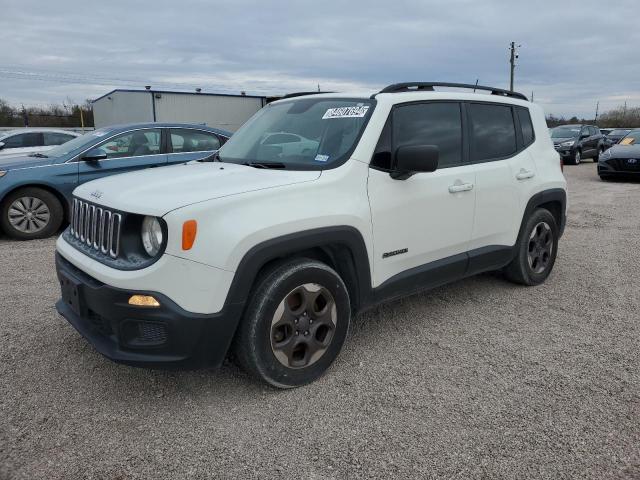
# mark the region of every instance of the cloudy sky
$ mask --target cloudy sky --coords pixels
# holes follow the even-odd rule
[[[156,1],[116,0],[97,2],[62,0],[4,1],[0,18],[0,97],[14,104],[35,105],[97,97],[116,87],[141,88],[147,84],[159,89],[191,90],[198,86],[207,92],[246,92],[250,94],[277,94],[318,88],[334,91],[378,89],[390,83],[417,80],[450,81],[508,87],[508,43],[513,40],[522,45],[516,73],[516,88],[543,105],[549,114],[593,116],[597,100],[602,111],[628,102],[628,106],[640,106],[640,19],[637,0],[596,1],[586,0],[481,0],[307,1],[202,0]]]

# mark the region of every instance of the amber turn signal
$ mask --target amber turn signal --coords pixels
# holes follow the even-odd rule
[[[152,296],[146,295],[134,295],[130,297],[128,303],[131,305],[138,306],[155,307],[159,307],[160,303]]]
[[[197,220],[189,220],[184,222],[183,226],[182,235],[182,250],[190,250],[195,242],[197,231]]]

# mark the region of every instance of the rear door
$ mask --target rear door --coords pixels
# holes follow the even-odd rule
[[[167,164],[167,157],[162,148],[162,129],[157,128],[135,130],[120,134],[110,138],[93,148],[99,148],[107,154],[107,159],[96,161],[85,161],[79,158],[79,184],[102,177],[152,167],[163,166]]]
[[[461,276],[466,266],[466,255],[471,235],[475,202],[475,176],[473,167],[465,163],[465,147],[462,110],[460,102],[422,102],[397,105],[392,111],[380,139],[372,160],[368,182],[368,193],[371,211],[374,243],[374,285],[378,286],[394,276],[412,269],[415,274],[439,271],[427,278],[438,284]],[[434,172],[417,173],[405,180],[393,179],[389,173],[393,167],[393,154],[400,145],[436,145],[440,152],[438,169]]]
[[[483,270],[487,261],[499,260],[501,255],[508,256],[518,234],[525,205],[528,200],[528,189],[537,173],[535,163],[526,148],[534,142],[533,129],[528,109],[504,104],[474,102],[466,104],[470,134],[471,158],[476,168],[476,210],[470,247],[470,272]],[[526,130],[527,144],[523,138],[523,129],[520,118]]]
[[[216,134],[204,130],[172,128],[168,130],[168,163],[177,163],[202,159],[211,155],[220,148],[222,141]]]

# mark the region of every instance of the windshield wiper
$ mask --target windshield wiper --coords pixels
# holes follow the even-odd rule
[[[286,169],[286,165],[284,163],[280,162],[255,162],[249,161],[243,163],[244,165],[256,168],[271,169]]]
[[[46,155],[41,153],[33,153],[28,155],[29,157],[44,158],[50,158]]]

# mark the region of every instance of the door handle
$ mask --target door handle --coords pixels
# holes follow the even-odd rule
[[[456,193],[468,191],[472,190],[474,185],[471,183],[457,183],[449,186],[448,189],[450,193]]]
[[[535,172],[531,171],[532,170],[521,169],[516,175],[516,179],[519,180],[523,180],[532,178],[535,176]]]

